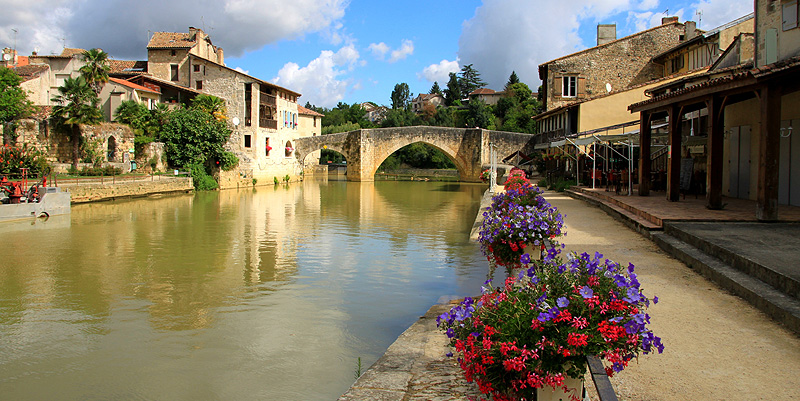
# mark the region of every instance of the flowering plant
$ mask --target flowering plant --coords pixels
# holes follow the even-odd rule
[[[564,384],[565,377],[582,378],[586,368],[586,356],[596,355],[611,365],[605,368],[609,376],[624,369],[630,361],[639,354],[664,351],[660,340],[647,327],[651,318],[644,312],[651,300],[644,296],[632,264],[625,268],[597,253],[593,258],[585,253],[581,255],[570,254],[566,261],[561,260],[559,249],[553,248],[543,260],[526,265],[527,269],[519,274],[519,278],[509,277],[501,288],[486,288],[478,301],[468,298],[437,319],[438,326],[445,331],[459,355],[459,363],[468,381],[476,381],[482,393],[492,395],[494,400],[533,399],[536,390],[546,386],[563,391],[576,401],[581,391],[574,391]]]
[[[35,148],[31,147],[26,144],[22,146],[13,146],[6,144],[0,147],[0,175],[7,175],[13,178],[21,176],[21,169],[25,168],[29,169],[28,173],[30,177],[37,177],[43,174],[48,174],[50,169],[45,157],[42,153]]]
[[[504,189],[508,190],[511,189],[518,189],[524,186],[529,186],[530,184],[529,180],[528,180],[524,171],[520,169],[515,167],[509,173],[509,175],[504,184]]]
[[[489,169],[484,169],[486,170],[483,170],[480,176],[481,181],[484,182],[484,183],[489,181],[490,180],[491,172]]]
[[[520,258],[525,252],[529,244],[539,248],[543,245],[545,240],[551,240],[563,234],[563,217],[556,208],[546,201],[538,187],[528,184],[515,189],[510,189],[493,197],[492,204],[483,214],[484,218],[479,233],[479,241],[484,255],[492,262],[510,269],[520,267]]]

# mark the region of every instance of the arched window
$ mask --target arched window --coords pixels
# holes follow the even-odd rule
[[[265,140],[265,155],[268,157],[270,154],[270,150],[271,152],[272,148],[270,145],[270,139],[268,136]]]
[[[285,157],[291,157],[294,150],[290,141],[287,141],[285,147]]]
[[[116,161],[117,146],[115,137],[111,136],[108,138],[107,151],[107,161],[112,162]]]

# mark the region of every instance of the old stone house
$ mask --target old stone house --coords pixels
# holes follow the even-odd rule
[[[150,110],[160,101],[161,95],[159,91],[121,79],[110,77],[108,82],[104,85],[99,95],[101,102],[100,106],[107,120],[112,122],[116,120],[115,114],[117,109],[123,101],[134,101],[145,105]]]
[[[433,93],[435,94],[420,94],[415,98],[411,102],[412,107],[412,111],[418,114],[422,114],[426,105],[431,105],[434,109],[444,104],[444,98],[442,95]]]
[[[488,105],[494,105],[505,95],[505,91],[495,91],[491,89],[487,88],[480,88],[468,94],[469,100],[478,99],[482,101]]]

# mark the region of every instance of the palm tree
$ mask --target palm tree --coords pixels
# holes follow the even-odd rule
[[[224,100],[216,96],[203,94],[198,94],[192,101],[191,108],[200,110],[212,115],[218,120],[224,120],[226,111]]]
[[[92,88],[96,94],[99,94],[102,86],[101,84],[108,82],[109,79],[108,74],[110,70],[108,54],[101,49],[96,48],[82,52],[82,57],[86,64],[79,69],[83,77]]]
[[[56,104],[53,108],[51,118],[55,127],[63,132],[66,131],[70,134],[73,147],[73,155],[72,166],[76,170],[80,154],[80,141],[81,137],[80,124],[96,124],[102,121],[103,117],[102,111],[97,107],[99,100],[92,88],[83,77],[67,78],[62,86],[58,88],[59,94],[51,99]]]

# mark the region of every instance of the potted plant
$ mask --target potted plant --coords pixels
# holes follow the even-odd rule
[[[485,183],[489,181],[490,180],[491,172],[489,169],[484,169],[486,170],[483,170],[480,176],[481,181]]]
[[[491,276],[496,265],[503,266],[509,270],[521,267],[521,256],[527,252],[534,253],[531,247],[541,249],[546,239],[555,243],[554,239],[564,234],[563,227],[563,217],[558,210],[545,200],[540,189],[528,183],[509,185],[507,180],[507,190],[494,196],[491,204],[483,214],[484,218],[479,233],[479,240],[482,252],[492,264],[490,274]]]
[[[509,277],[500,288],[492,288],[489,280],[480,299],[468,298],[437,319],[439,327],[445,331],[459,356],[459,363],[467,380],[476,382],[481,392],[492,396],[492,400],[520,400],[565,399],[578,400],[582,398],[582,378],[585,373],[587,356],[598,356],[607,363],[606,371],[609,376],[624,369],[631,360],[639,355],[663,351],[661,340],[647,327],[651,318],[644,312],[652,300],[644,296],[632,265],[624,267],[597,254],[570,255],[563,261],[558,248],[553,248],[542,261],[532,262],[526,253],[521,260],[526,269],[516,277]]]

